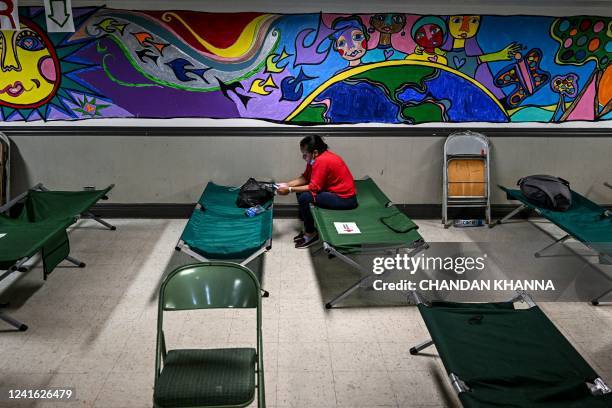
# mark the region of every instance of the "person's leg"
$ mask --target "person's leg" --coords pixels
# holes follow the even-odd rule
[[[327,192],[321,192],[316,195],[316,200],[315,205],[318,207],[327,209],[346,210],[353,209],[357,207],[357,202],[356,197],[344,198],[339,197],[335,193]]]
[[[297,235],[293,237],[293,241],[296,242],[300,241],[303,237],[304,235],[304,231],[303,226],[302,228]],[[303,222],[304,221],[301,208],[299,208],[298,212],[298,216],[299,220]],[[296,193],[296,199],[298,202],[299,204],[299,198],[301,194],[306,194],[304,193]]]
[[[314,198],[310,192],[303,192],[298,194],[298,199],[300,218],[304,223],[304,229],[305,235],[312,235],[316,232],[314,224],[314,220],[310,211],[310,204],[314,202]]]
[[[296,193],[296,199],[299,205],[300,201],[300,196],[303,194],[311,194],[308,192],[302,192],[300,193]],[[302,210],[300,206],[299,208],[298,215],[300,220],[303,221],[303,219]]]

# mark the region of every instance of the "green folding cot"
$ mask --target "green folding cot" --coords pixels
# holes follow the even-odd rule
[[[410,256],[429,247],[418,232],[418,227],[410,218],[400,211],[380,189],[370,177],[360,180],[355,180],[357,195],[358,207],[351,210],[336,210],[324,209],[311,205],[311,209],[317,230],[323,242],[323,249],[330,257],[334,256],[366,275],[324,305],[329,309],[348,296],[367,281],[373,278],[372,271],[365,268],[348,256],[352,254],[377,253],[394,250],[398,253],[401,248],[410,248]],[[353,223],[357,226],[359,233],[351,233]],[[343,224],[347,227],[347,231],[343,230]]]
[[[245,208],[237,207],[236,200],[238,196],[239,187],[224,186],[209,182],[200,197],[190,218],[187,223],[176,247],[177,251],[183,252],[201,262],[213,260],[233,260],[244,266],[272,248],[273,201],[263,204],[266,211],[253,217],[245,216]]]
[[[99,201],[108,199],[108,194],[114,187],[114,183],[101,190],[66,191],[52,190],[47,189],[41,182],[11,202],[26,200],[26,204],[35,207],[37,211],[33,215],[38,218],[47,218],[51,217],[58,218],[75,216],[81,218],[87,218],[92,219],[111,230],[116,230],[116,227],[105,221],[91,212],[91,208]]]
[[[572,206],[566,211],[556,211],[536,206],[527,200],[520,190],[510,189],[499,186],[506,194],[508,199],[520,201],[521,205],[503,218],[490,225],[490,227],[501,224],[525,209],[531,209],[541,216],[547,219],[565,232],[567,234],[535,253],[535,257],[540,257],[544,251],[573,237],[598,254],[603,263],[612,263],[612,212],[602,207],[576,192],[572,190]],[[611,293],[611,288],[591,301],[596,306],[600,299]]]
[[[23,265],[34,255],[41,253],[43,265],[43,276],[45,280],[57,265],[64,259],[80,267],[85,267],[84,263],[69,256],[70,248],[66,229],[75,222],[76,218],[61,218],[32,222],[22,219],[12,219],[0,213],[0,270],[5,271],[0,276],[1,281],[17,271],[25,271]],[[3,313],[0,313],[0,319],[23,331],[27,329],[26,325]]]
[[[0,277],[0,281],[6,278],[16,271],[25,272],[27,261],[40,252],[43,263],[43,277],[46,281],[48,276],[61,261],[65,260],[83,268],[86,264],[68,255],[70,251],[67,229],[78,220],[80,216],[88,214],[90,208],[100,199],[104,197],[112,187],[102,190],[81,191],[77,192],[55,191],[48,191],[40,184],[0,207],[0,270],[5,271]],[[26,330],[27,326],[1,313],[0,318],[21,330]]]
[[[410,349],[410,353],[414,355],[434,344],[446,370],[451,384],[465,408],[501,407],[560,408],[612,407],[612,391],[527,294],[523,292],[508,302],[490,303],[459,303],[435,301],[430,303],[419,293],[413,292],[419,310],[432,339]],[[526,301],[528,308],[515,308],[515,302]]]

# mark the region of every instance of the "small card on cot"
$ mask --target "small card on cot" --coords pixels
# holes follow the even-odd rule
[[[334,225],[336,229],[338,234],[359,234],[361,233],[355,222],[334,222]]]

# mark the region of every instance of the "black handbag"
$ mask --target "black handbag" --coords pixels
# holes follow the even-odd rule
[[[274,183],[270,182],[262,182],[250,177],[240,188],[236,202],[236,205],[241,208],[247,208],[254,207],[258,205],[262,205],[273,199],[275,191]]]

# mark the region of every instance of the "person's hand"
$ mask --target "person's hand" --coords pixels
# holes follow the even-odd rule
[[[288,195],[289,193],[289,188],[287,187],[279,187],[277,190],[277,194],[280,195]]]

